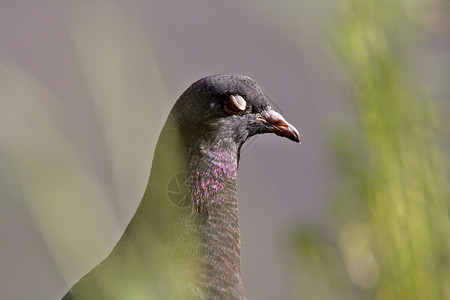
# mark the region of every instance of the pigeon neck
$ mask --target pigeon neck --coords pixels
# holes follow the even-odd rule
[[[236,187],[238,160],[238,151],[236,146],[231,144],[224,145],[219,142],[208,147],[203,146],[199,147],[190,158],[188,165],[192,199],[198,216],[199,239],[202,255],[201,260],[203,267],[201,277],[204,287],[210,298],[221,297],[232,299],[242,299],[242,283],[240,269],[240,235],[238,219],[238,208]]]
[[[209,146],[199,146],[196,150],[191,152],[192,153],[188,163],[188,171],[190,179],[191,191],[192,200],[197,211],[201,213],[211,207],[215,207],[219,208],[232,202],[237,202],[236,193],[237,169],[237,149],[234,147],[223,147],[219,144]]]
[[[169,118],[160,136],[155,152],[149,184],[143,199],[134,219],[133,225],[129,225],[129,232],[146,225],[149,230],[139,230],[145,232],[160,228],[162,232],[158,232],[158,238],[173,247],[172,251],[185,258],[187,262],[195,264],[196,271],[192,280],[193,285],[200,284],[201,294],[207,293],[207,299],[243,299],[240,269],[240,236],[238,218],[238,209],[236,188],[238,160],[238,148],[235,143],[222,139],[213,142],[200,139],[191,139],[189,133],[183,131]]]

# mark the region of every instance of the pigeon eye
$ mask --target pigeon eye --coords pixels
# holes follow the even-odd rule
[[[227,98],[225,105],[225,110],[230,114],[239,114],[245,111],[246,107],[246,102],[244,98],[242,96],[238,95],[229,95]]]

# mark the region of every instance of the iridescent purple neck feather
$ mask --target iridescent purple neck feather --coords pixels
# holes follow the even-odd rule
[[[238,161],[238,151],[237,146],[230,148],[223,148],[216,144],[211,146],[201,146],[198,152],[190,157],[188,164],[188,172],[190,176],[191,194],[195,204],[195,208],[198,215],[197,221],[199,236],[199,243],[202,255],[201,259],[202,267],[200,274],[201,285],[210,299],[243,299],[242,281],[240,270],[240,236],[238,216],[237,187],[236,189]]]

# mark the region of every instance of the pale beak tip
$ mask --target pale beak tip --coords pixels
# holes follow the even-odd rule
[[[269,110],[264,114],[260,120],[264,123],[271,125],[271,130],[268,131],[272,132],[280,136],[282,136],[300,144],[301,144],[301,141],[299,133],[296,128],[285,120],[282,115],[277,112],[273,110]]]

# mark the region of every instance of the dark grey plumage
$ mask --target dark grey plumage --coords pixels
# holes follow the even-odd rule
[[[253,135],[272,132],[298,142],[299,138],[297,130],[272,109],[263,92],[251,78],[239,75],[213,75],[199,80],[190,86],[180,97],[172,109],[161,133],[155,151],[149,182],[141,203],[119,242],[108,257],[73,286],[63,299],[244,299],[240,269],[240,241],[236,185],[239,154],[242,144]]]

